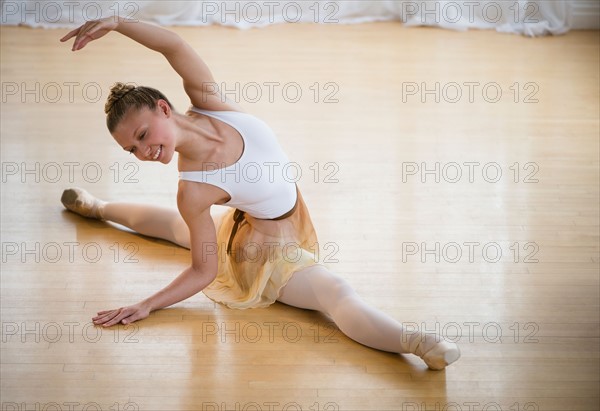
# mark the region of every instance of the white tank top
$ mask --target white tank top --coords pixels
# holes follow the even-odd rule
[[[205,165],[206,171],[183,171],[179,173],[180,179],[210,184],[219,187],[228,193],[231,198],[225,205],[237,208],[248,213],[255,218],[270,219],[279,217],[291,210],[295,206],[297,196],[295,180],[296,170],[292,168],[289,160],[278,143],[275,133],[265,122],[254,116],[246,113],[231,111],[215,111],[201,110],[195,107],[189,107],[192,111],[210,116],[226,123],[238,131],[243,140],[244,144],[242,155],[236,163],[226,167],[224,163],[219,164],[215,163]]]

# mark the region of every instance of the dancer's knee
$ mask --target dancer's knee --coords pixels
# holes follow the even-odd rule
[[[321,271],[321,275],[317,286],[321,289],[319,293],[321,305],[326,308],[329,314],[341,306],[355,299],[359,298],[355,291],[348,281],[326,269]]]
[[[357,298],[356,292],[352,286],[344,279],[335,275],[331,282],[330,289],[334,299],[341,301],[342,300],[350,298]]]
[[[341,277],[328,270],[325,266],[319,265],[315,265],[302,269],[295,273],[293,277],[283,289],[279,300],[289,305],[321,311],[325,314],[330,315],[338,308],[349,298],[357,298],[356,293],[348,282]]]

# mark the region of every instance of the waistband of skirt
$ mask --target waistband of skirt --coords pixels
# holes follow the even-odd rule
[[[233,240],[238,229],[245,216],[245,212],[241,210],[236,208],[233,216],[234,222],[226,250],[227,254],[230,254],[231,249]],[[293,207],[289,211],[278,217],[269,219],[261,219],[257,218],[258,220],[273,221],[282,220],[289,217],[294,214],[298,206],[299,198],[299,190],[296,184],[296,201]]]

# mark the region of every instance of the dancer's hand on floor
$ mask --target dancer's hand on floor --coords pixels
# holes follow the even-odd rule
[[[117,309],[98,312],[96,317],[92,318],[93,324],[100,325],[107,327],[120,323],[125,324],[129,324],[136,321],[141,320],[149,316],[150,312],[150,308],[144,303],[139,303],[134,305]]]
[[[95,40],[100,38],[109,32],[116,29],[119,23],[114,17],[109,17],[104,19],[89,21],[81,26],[71,31],[59,40],[64,42],[75,36],[76,36],[75,40],[73,44],[72,51],[76,51],[81,49],[91,41]]]

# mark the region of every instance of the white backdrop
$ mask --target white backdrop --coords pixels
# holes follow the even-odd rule
[[[341,23],[345,24],[375,21],[398,20],[408,26],[437,26],[453,30],[482,29],[494,29],[498,31],[534,36],[565,33],[570,29],[573,12],[571,0],[498,0],[462,1],[440,0],[370,0],[366,1],[346,0],[307,0],[285,1],[270,0],[206,1],[129,1],[125,0],[91,1],[66,1],[38,0],[15,1],[1,0],[1,24],[12,25],[21,24],[36,27],[74,27],[87,20],[117,15],[147,21],[153,21],[162,25],[185,25],[198,26],[218,24],[244,29],[278,23],[293,22],[315,22],[326,24]]]

